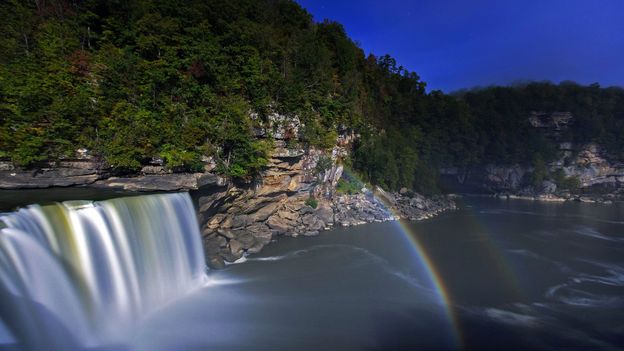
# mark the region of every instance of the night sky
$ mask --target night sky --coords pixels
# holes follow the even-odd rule
[[[601,86],[624,85],[624,0],[428,0],[418,1],[396,0],[296,0],[320,21],[326,18],[342,23],[350,37],[368,53],[379,55],[388,54],[396,58],[399,64],[419,74],[428,84],[428,90],[439,89],[448,92],[463,88],[496,84],[508,84],[529,80],[549,80],[555,82],[571,80],[584,84],[598,82]]]

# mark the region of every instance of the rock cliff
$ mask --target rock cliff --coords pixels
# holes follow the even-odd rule
[[[442,181],[448,189],[455,192],[484,193],[496,194],[500,196],[519,197],[557,201],[569,200],[592,201],[607,201],[624,198],[624,162],[609,154],[597,143],[576,144],[562,139],[562,133],[574,119],[570,112],[557,112],[550,114],[535,112],[529,116],[529,123],[543,132],[557,147],[557,158],[546,165],[547,175],[540,185],[530,184],[529,179],[535,167],[520,164],[508,165],[489,164],[473,166],[465,168],[451,167],[442,168],[440,172]]]
[[[455,206],[452,201],[443,196],[431,199],[415,194],[389,194],[378,188],[373,191],[365,189],[361,193],[352,195],[336,193],[335,186],[342,174],[344,168],[336,161],[347,152],[348,138],[343,137],[330,153],[315,149],[303,150],[287,150],[283,142],[279,141],[266,169],[256,183],[251,185],[240,185],[230,184],[216,187],[198,196],[199,216],[208,264],[214,268],[224,267],[225,262],[234,262],[247,253],[255,253],[280,236],[314,236],[335,225],[349,226],[378,221],[394,220],[404,218],[415,220],[424,219]]]

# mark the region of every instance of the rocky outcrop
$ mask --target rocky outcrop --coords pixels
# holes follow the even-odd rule
[[[345,132],[337,138],[335,146],[331,151],[300,147],[298,118],[271,114],[265,126],[253,129],[258,138],[272,136],[274,149],[261,175],[251,183],[228,182],[210,172],[215,168],[214,159],[204,158],[204,172],[182,173],[164,167],[162,160],[154,159],[142,168],[140,173],[129,176],[114,175],[108,166],[84,153],[74,160],[38,165],[35,171],[21,171],[7,163],[0,163],[0,188],[48,187],[57,186],[84,186],[119,189],[130,191],[168,191],[191,190],[196,201],[200,226],[208,265],[214,268],[223,267],[226,262],[233,262],[250,253],[255,253],[280,236],[314,236],[334,226],[351,226],[365,223],[401,219],[420,220],[454,207],[453,202],[443,197],[428,199],[416,194],[385,193],[382,189],[366,190],[354,195],[336,194],[336,186],[344,171],[340,160],[347,156],[350,144],[356,135]]]
[[[558,145],[557,159],[546,166],[548,175],[540,185],[530,184],[529,179],[534,169],[524,165],[503,165],[489,164],[464,168],[452,167],[442,168],[440,171],[442,182],[450,192],[497,194],[502,197],[527,198],[549,201],[575,200],[580,201],[607,201],[624,198],[624,162],[608,153],[597,143],[576,144],[561,139],[562,132],[575,120],[570,112],[556,112],[549,114],[542,112],[532,112],[528,120],[531,125],[540,130],[554,143]]]
[[[447,209],[454,208],[453,201],[444,197],[428,199],[417,194],[410,196],[398,194],[389,194],[378,188],[374,192],[366,190],[362,193],[353,195],[336,194],[335,187],[344,169],[337,161],[347,153],[348,142],[339,143],[331,152],[324,152],[316,149],[283,151],[288,147],[279,139],[268,165],[257,183],[246,187],[229,185],[221,187],[198,198],[199,216],[208,264],[214,268],[223,267],[226,262],[236,261],[248,253],[255,253],[280,236],[314,236],[336,225],[349,226],[372,222],[394,220],[402,218],[417,220],[427,218]]]
[[[21,170],[8,161],[0,161],[0,189],[42,188],[53,187],[63,187],[85,185],[92,184],[98,180],[105,178],[109,176],[107,172],[101,170],[97,162],[90,159],[73,159],[51,163],[41,163],[35,168],[27,170]]]
[[[133,177],[111,177],[95,181],[91,186],[98,187],[109,188],[130,191],[168,191],[193,190],[208,186],[226,185],[226,180],[216,175],[208,173],[170,173],[172,174],[150,175],[141,175]]]
[[[547,165],[548,176],[540,185],[536,186],[529,183],[528,179],[533,171],[532,167],[517,165],[508,166],[488,165],[468,169],[446,168],[441,170],[442,180],[454,192],[495,194],[502,197],[523,198],[548,201],[583,200],[592,199],[597,202],[624,198],[624,164],[609,157],[601,147],[594,143],[580,145],[576,152],[570,150],[572,143],[560,143],[559,158]],[[557,182],[556,173],[560,178],[575,182],[573,188]]]
[[[116,175],[108,165],[96,158],[89,156],[84,149],[79,149],[75,159],[65,159],[54,162],[42,162],[28,169],[21,169],[16,167],[8,161],[0,161],[0,189],[16,189],[85,186],[132,191],[164,191],[195,190],[205,186],[225,184],[225,179],[213,174],[206,172],[189,173],[185,172],[174,172],[165,168],[162,160],[153,160],[138,173],[124,176]],[[205,158],[204,163],[204,171],[212,170],[215,162],[210,158]]]

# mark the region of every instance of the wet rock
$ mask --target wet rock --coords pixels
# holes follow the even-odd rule
[[[204,250],[207,256],[211,257],[216,255],[220,252],[222,248],[227,246],[227,241],[224,237],[216,235],[217,236],[208,237],[204,239]]]
[[[241,247],[244,249],[248,249],[253,246],[256,241],[252,233],[246,230],[241,230],[236,232],[236,239],[235,240],[240,243]]]
[[[234,259],[229,261],[233,261],[241,257],[242,257],[243,251],[243,244],[235,239],[233,239],[228,242],[229,248],[229,252],[231,255],[231,257],[235,257]]]
[[[259,242],[256,242],[255,244],[250,247],[247,251],[249,253],[256,253],[260,252],[265,245]]]
[[[219,237],[215,237],[208,239],[208,238],[204,240],[204,250],[206,255],[210,257],[216,255],[220,252],[221,247],[221,243],[217,238]],[[224,240],[226,240],[224,238],[220,237]]]
[[[225,268],[225,263],[223,258],[215,255],[216,256],[210,256],[207,260],[206,265],[211,269],[215,269],[217,270]]]

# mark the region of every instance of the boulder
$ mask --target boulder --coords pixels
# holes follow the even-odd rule
[[[303,215],[315,212],[314,211],[314,210],[311,206],[307,205],[303,205],[299,210],[299,212],[302,216]]]
[[[235,234],[232,230],[227,229],[223,229],[219,228],[218,230],[217,228],[217,233],[222,236],[229,239],[235,239],[236,235]]]
[[[229,251],[233,257],[239,256],[233,260],[235,260],[241,257],[242,257],[243,249],[243,245],[238,241],[234,239],[233,239],[228,242],[229,247]]]
[[[253,246],[256,241],[252,233],[246,230],[242,230],[238,231],[235,231],[236,235],[236,239],[235,240],[240,243],[241,247],[244,249],[248,249],[252,246]]]
[[[306,227],[309,230],[313,231],[317,231],[322,229],[325,227],[325,223],[321,220],[315,215],[305,215],[307,216],[303,217],[302,222]]]
[[[242,214],[243,215],[238,215],[233,217],[231,225],[232,226],[230,227],[235,229],[244,227],[252,223],[253,222],[252,218],[248,215]]]
[[[299,218],[299,214],[298,213],[285,210],[281,210],[277,212],[277,214],[280,218],[285,219],[291,221],[295,221]]]
[[[264,246],[265,245],[259,242],[256,242],[255,244],[250,247],[247,251],[249,253],[257,253],[261,251]]]
[[[209,256],[206,263],[209,268],[218,270],[221,269],[225,268],[225,263],[222,257],[218,256]]]
[[[285,234],[293,230],[294,226],[293,222],[278,216],[271,216],[267,221],[266,223],[270,229],[274,230],[279,234]]]
[[[225,214],[219,213],[218,213],[208,220],[207,225],[209,228],[214,229],[218,228],[219,227],[221,222],[223,221],[226,216]]]
[[[270,216],[274,214],[282,204],[281,202],[275,202],[267,204],[265,206],[261,208],[256,212],[251,214],[250,216],[252,220],[257,222],[259,221],[263,221],[267,220]]]
[[[268,244],[272,238],[272,233],[268,226],[260,223],[256,223],[246,228],[246,229],[254,238],[256,243],[260,243],[264,245]]]
[[[325,205],[326,206],[320,206],[315,212],[316,216],[326,224],[333,224],[334,220],[334,213],[333,211],[330,207]]]
[[[225,243],[225,238],[219,236],[215,236],[213,237],[204,239],[204,250],[207,256],[212,256],[216,255],[220,252],[221,246],[222,248],[221,244],[222,242],[217,238],[221,238]]]
[[[232,228],[233,221],[233,217],[229,216],[228,216],[221,222],[219,227],[222,228],[227,229]]]

